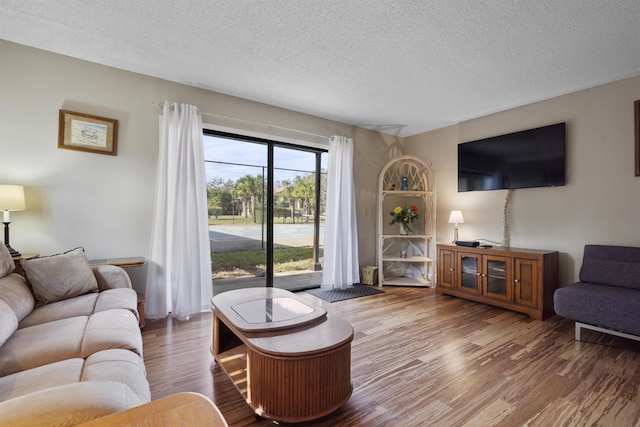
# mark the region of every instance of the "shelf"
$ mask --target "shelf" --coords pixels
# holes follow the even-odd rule
[[[384,190],[386,191],[382,191],[382,195],[385,196],[389,195],[400,196],[420,196],[429,195],[433,193],[430,191],[408,190]]]
[[[432,283],[425,279],[419,278],[413,278],[398,276],[391,276],[389,277],[385,277],[383,285],[394,286],[411,286],[430,287],[434,287],[433,283]]]
[[[416,239],[432,239],[432,237],[427,235],[419,234],[410,234],[406,235],[398,234],[383,234],[382,237],[383,239],[390,238],[395,238]]]
[[[242,344],[224,352],[216,356],[219,364],[231,380],[233,384],[246,400],[248,394],[247,389],[247,351],[246,346]]]
[[[410,256],[402,258],[403,257],[397,256],[383,256],[382,260],[384,261],[382,262],[417,262],[419,263],[430,262],[434,261],[430,258],[425,256]]]

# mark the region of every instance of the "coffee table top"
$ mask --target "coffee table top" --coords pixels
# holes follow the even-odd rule
[[[277,288],[260,287],[262,288],[248,288],[224,292],[212,298],[212,309],[217,310],[240,330],[251,332],[271,331],[301,326],[318,320],[326,316],[326,310],[321,307],[309,305],[298,298],[291,292]]]

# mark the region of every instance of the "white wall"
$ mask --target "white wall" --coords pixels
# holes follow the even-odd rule
[[[323,119],[212,92],[70,58],[0,40],[0,183],[25,185],[27,210],[12,213],[11,245],[19,251],[50,255],[82,245],[90,259],[141,255],[147,257],[149,252],[157,153],[159,102],[166,100],[194,104],[203,112],[233,117],[325,135],[346,135],[354,138],[357,161],[354,165],[360,233],[360,258],[363,265],[375,262],[375,211],[376,179],[389,145],[389,136]],[[59,109],[65,109],[119,120],[118,155],[113,156],[57,149]],[[144,290],[144,270],[131,274],[137,290]],[[214,117],[203,114],[204,121],[216,122]]]
[[[401,154],[416,154],[430,163],[436,174],[438,242],[450,241],[453,231],[447,220],[451,209],[462,209],[466,223],[460,226],[460,238],[501,240],[504,191],[457,193],[457,143],[563,121],[568,125],[568,179],[566,187],[515,190],[512,202],[511,246],[560,250],[561,254],[561,285],[576,280],[584,243],[640,245],[640,177],[634,177],[633,142],[633,101],[640,98],[640,76],[484,117],[408,138],[400,138],[266,105],[94,64],[0,40],[0,183],[25,185],[28,210],[12,213],[11,243],[17,250],[48,255],[83,245],[90,258],[148,255],[153,202],[158,134],[158,103],[165,99],[197,105],[201,111],[327,135],[339,134],[354,137],[356,196],[358,212],[360,264],[376,264],[376,211],[378,174],[387,161]],[[118,157],[57,149],[59,108],[120,120]],[[144,271],[133,283],[140,291],[144,285]],[[205,121],[215,121],[204,114]]]
[[[640,76],[627,79],[468,121],[447,128],[410,137],[405,140],[407,153],[419,156],[433,163],[436,176],[437,198],[438,242],[452,241],[453,226],[447,223],[450,210],[462,209],[465,221],[459,228],[460,240],[472,240],[480,238],[502,241],[502,212],[506,190],[457,193],[457,144],[473,140],[560,122],[567,122],[567,183],[564,187],[522,189],[514,190],[511,205],[511,246],[515,247],[559,250],[560,254],[560,284],[565,285],[577,280],[584,245],[589,243],[640,246],[640,177],[634,177],[634,101],[640,99]]]

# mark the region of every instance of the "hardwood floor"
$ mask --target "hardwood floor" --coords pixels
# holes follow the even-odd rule
[[[329,313],[350,322],[356,331],[352,347],[352,382],[355,390],[346,405],[332,415],[303,425],[311,426],[640,426],[640,343],[591,331],[583,331],[583,342],[574,341],[573,322],[554,316],[545,321],[532,320],[521,314],[449,296],[436,296],[433,289],[384,287],[384,294],[332,303],[327,303],[307,293],[297,294],[303,299],[325,307]],[[205,313],[185,322],[173,320],[149,321],[143,330],[144,356],[153,399],[183,391],[199,392],[212,399],[231,426],[273,426],[271,421],[255,418],[232,383],[215,363],[210,353],[211,337],[211,313]]]

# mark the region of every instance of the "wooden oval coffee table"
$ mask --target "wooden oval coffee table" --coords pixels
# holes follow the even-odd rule
[[[350,324],[338,318],[327,315],[326,310],[303,301],[291,292],[276,288],[251,288],[225,292],[212,298],[213,328],[212,354],[257,415],[282,422],[302,422],[319,418],[339,409],[351,397],[352,387],[350,380],[351,344],[353,337],[353,329]]]

